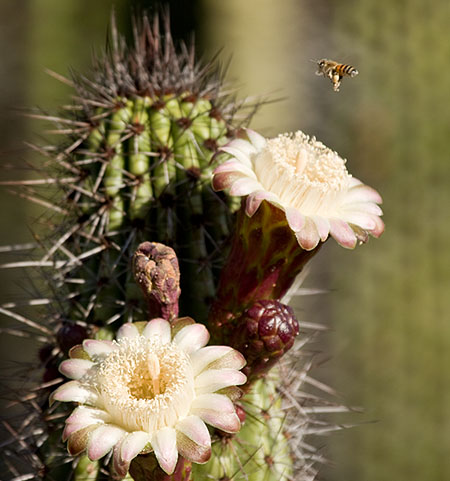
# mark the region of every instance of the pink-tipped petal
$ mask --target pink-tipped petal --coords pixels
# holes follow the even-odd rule
[[[233,172],[240,173],[246,176],[256,179],[256,175],[254,171],[249,167],[247,165],[243,164],[236,160],[230,160],[220,165],[214,170],[213,175],[221,173],[228,172],[226,173]]]
[[[92,361],[81,359],[69,359],[62,362],[59,366],[59,371],[68,378],[77,380],[84,376],[94,364]]]
[[[151,441],[151,436],[147,432],[141,431],[137,431],[127,435],[121,443],[120,452],[122,461],[129,462],[141,452]]]
[[[162,318],[155,318],[148,322],[144,329],[142,334],[149,339],[155,336],[159,336],[163,343],[169,343],[171,340],[171,328],[169,322]]]
[[[260,206],[263,199],[258,196],[258,192],[254,192],[247,197],[246,202],[246,206],[245,211],[248,216],[251,217],[253,216]]]
[[[210,459],[211,453],[211,440],[209,432],[204,422],[197,416],[189,416],[178,423],[176,428],[177,432],[177,448],[180,454],[186,459],[193,462],[201,464],[205,463]]]
[[[221,191],[229,188],[236,182],[241,179],[247,179],[244,175],[239,172],[234,171],[232,172],[225,172],[214,174],[212,181],[212,186],[215,191]]]
[[[206,394],[198,397],[193,403],[190,411],[195,415],[199,416],[205,422],[226,432],[237,432],[240,428],[240,421],[235,411],[235,407],[229,398],[226,396],[218,394]]]
[[[165,427],[155,432],[152,437],[151,443],[155,453],[155,455],[161,468],[168,474],[172,474],[176,467],[178,456],[176,441],[176,432],[174,428]]]
[[[320,237],[320,240],[323,242],[328,238],[330,230],[330,225],[329,220],[325,218],[320,216],[311,216],[311,218],[315,224],[318,233]]]
[[[385,226],[383,221],[380,217],[376,216],[372,216],[375,223],[375,227],[374,228],[370,230],[371,235],[377,238],[381,236],[385,229]]]
[[[57,389],[51,394],[49,400],[51,406],[54,401],[67,402],[77,402],[85,404],[90,404],[94,405],[98,399],[98,395],[93,391],[87,388],[82,386],[76,381],[71,381],[64,384]]]
[[[342,246],[346,248],[353,249],[356,245],[357,241],[357,237],[353,231],[347,223],[339,219],[330,219],[330,232],[333,238]]]
[[[96,357],[104,358],[105,357],[118,348],[116,344],[111,341],[103,340],[88,339],[83,342],[83,348],[88,354],[91,358]]]
[[[119,329],[117,333],[116,338],[119,340],[125,338],[125,337],[130,338],[134,338],[139,336],[139,332],[136,326],[132,323],[124,323]]]
[[[117,426],[107,425],[102,425],[90,434],[90,438],[87,447],[87,454],[90,460],[94,461],[99,459],[108,453],[119,441],[127,432]]]
[[[244,356],[229,346],[208,346],[200,349],[191,355],[191,361],[193,366],[194,376],[196,376],[206,369],[222,369],[227,368],[239,370],[245,366],[246,362]]]
[[[85,406],[78,406],[66,420],[66,424],[70,424],[74,423],[77,424],[84,423],[87,425],[93,423],[109,423],[112,419],[110,414],[103,410]]]
[[[148,433],[141,431],[137,431],[125,435],[120,442],[115,445],[113,453],[113,466],[115,471],[119,476],[124,477],[126,476],[131,462],[151,441],[151,437]]]
[[[192,415],[187,417],[182,420],[177,424],[176,429],[192,440],[197,444],[204,447],[211,447],[211,438],[208,430],[204,422],[197,416]]]
[[[315,223],[311,218],[305,216],[305,223],[301,230],[295,233],[297,239],[300,245],[304,250],[308,251],[314,249],[318,244],[320,240],[320,236]]]
[[[130,462],[125,462],[121,460],[120,454],[121,440],[113,447],[113,468],[114,480],[117,477],[121,478],[125,478],[127,476],[130,465]]]
[[[111,416],[104,411],[83,407],[85,406],[79,406],[66,421],[62,436],[62,440],[65,441],[74,433],[89,426],[99,425],[111,422]]]
[[[250,141],[253,145],[257,151],[261,150],[265,147],[266,143],[266,139],[261,135],[253,130],[246,128],[246,133]]]
[[[205,346],[208,342],[210,336],[208,331],[204,325],[198,323],[194,323],[196,324],[189,325],[181,329],[176,335],[173,340],[178,346],[188,354],[190,354]]]
[[[306,220],[305,216],[298,211],[299,210],[289,207],[283,210],[285,210],[286,219],[290,227],[294,232],[298,232],[299,231],[305,226]]]
[[[248,154],[245,153],[241,150],[232,146],[231,143],[222,147],[220,150],[233,156],[233,158],[244,165],[251,166],[251,161]]]
[[[239,160],[245,163],[250,161],[251,156],[256,153],[256,150],[252,143],[243,139],[237,138],[227,143],[222,149],[220,149],[229,153],[234,156]]]
[[[262,188],[261,184],[255,180],[247,177],[243,177],[235,181],[230,187],[230,195],[237,196],[244,196],[249,194],[255,191],[261,190]]]
[[[246,201],[246,214],[250,217],[252,217],[259,207],[262,201],[266,200],[275,204],[275,205],[279,203],[279,199],[276,195],[264,190],[259,190],[249,194]]]
[[[346,212],[351,212],[355,211],[380,216],[384,213],[383,212],[380,206],[372,202],[352,202],[354,203],[344,204],[340,210],[345,213]]]
[[[359,212],[347,212],[342,216],[342,220],[351,224],[357,225],[359,227],[370,231],[376,227],[376,223],[374,219],[375,216]]]
[[[97,429],[98,429],[97,425],[91,425],[86,427],[75,432],[69,437],[67,445],[67,449],[70,454],[74,456],[79,454],[85,450],[90,438],[90,434]]]
[[[242,385],[247,381],[246,377],[242,372],[232,369],[209,369],[198,375],[195,380],[195,387],[197,395],[211,393],[230,386]]]
[[[378,204],[382,204],[382,199],[379,193],[374,189],[361,183],[355,186],[350,188],[346,195],[345,200],[345,204],[349,203],[358,202],[373,202]]]
[[[66,424],[63,430],[62,436],[62,440],[63,442],[67,441],[69,437],[73,435],[76,432],[89,426],[97,424],[102,424],[100,423],[92,423],[94,422],[87,424],[84,423],[80,424],[76,423]]]

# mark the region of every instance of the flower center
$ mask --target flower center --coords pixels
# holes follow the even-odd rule
[[[130,431],[142,430],[150,433],[164,427],[171,427],[181,418],[188,414],[191,402],[194,398],[194,377],[188,356],[174,343],[162,343],[158,337],[150,339],[140,336],[135,338],[125,338],[117,342],[119,349],[113,352],[104,360],[100,363],[94,383],[100,394],[106,410],[113,418],[113,422]]]
[[[308,136],[300,131],[293,134],[283,134],[268,140],[262,152],[257,155],[254,161],[257,176],[264,188],[278,195],[285,205],[299,209],[305,214],[326,215],[337,196],[348,190],[350,175],[345,166],[345,161],[336,153],[314,138]]]

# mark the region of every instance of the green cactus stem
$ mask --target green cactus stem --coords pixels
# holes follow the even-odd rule
[[[272,372],[268,378],[256,381],[252,386],[251,390],[242,401],[242,407],[245,412],[245,420],[239,433],[232,437],[221,435],[213,446],[213,453],[209,462],[204,465],[192,465],[192,481],[221,481],[225,480],[242,481],[291,481],[293,472],[292,463],[288,441],[284,433],[284,424],[286,415],[281,405],[281,399],[275,388],[280,382],[277,372]]]

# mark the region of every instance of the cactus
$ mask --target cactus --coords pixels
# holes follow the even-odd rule
[[[254,190],[240,208],[232,195],[214,191],[211,182],[221,150],[242,159],[252,148],[245,136],[261,148],[265,141],[257,133],[241,130],[251,118],[245,112],[246,102],[238,102],[223,93],[220,70],[215,63],[196,63],[193,48],[182,44],[177,50],[171,37],[168,15],[134,22],[134,43],[128,47],[112,23],[109,51],[95,62],[91,76],[73,75],[74,104],[62,115],[34,115],[55,124],[66,141],[57,146],[35,147],[48,157],[46,180],[58,188],[56,216],[49,216],[51,234],[42,243],[39,259],[28,264],[41,267],[52,291],[47,300],[51,307],[42,326],[7,309],[2,312],[44,333],[45,344],[39,352],[45,374],[38,393],[27,398],[35,413],[22,428],[30,426],[21,436],[29,442],[32,466],[42,479],[115,479],[193,481],[230,479],[256,481],[311,479],[315,477],[314,455],[293,456],[297,441],[304,444],[303,433],[335,428],[309,418],[301,406],[321,402],[317,397],[292,393],[283,397],[290,383],[296,392],[303,379],[307,381],[311,357],[306,353],[301,369],[289,374],[287,354],[300,330],[292,310],[281,302],[300,271],[330,234],[350,249],[370,233],[381,234],[382,226],[377,205],[379,196],[354,178],[348,185],[343,159],[303,134],[282,137],[299,169],[321,154],[327,167],[334,161],[336,169],[308,170],[315,186],[340,169],[344,190],[338,198],[351,217],[324,219],[320,210],[305,217],[292,207],[285,212],[269,193]],[[118,378],[123,375],[120,355],[132,356],[141,374],[138,401],[155,400],[182,370],[163,371],[164,362],[154,353],[158,350],[185,362],[188,408],[182,407],[171,417],[163,410],[156,429],[146,428],[139,416],[127,424],[121,418],[123,411],[111,419],[101,382],[117,351]],[[231,185],[239,175],[230,172],[233,161],[215,170],[217,191]],[[224,413],[199,405],[206,378],[206,393],[223,403]],[[68,408],[52,401],[78,401],[78,409],[68,418]],[[212,339],[227,345],[201,351],[210,336],[204,324],[210,329]],[[73,380],[58,387],[48,402],[49,388],[60,384],[59,372]],[[285,421],[294,406],[298,410],[295,431]],[[357,216],[346,201],[347,189],[352,202],[358,202]],[[60,438],[68,441],[69,456],[64,452]],[[126,375],[134,376],[133,363],[127,365]],[[336,408],[324,403],[321,412]],[[53,191],[46,204],[55,203]],[[211,351],[221,358],[209,359]],[[115,386],[115,375],[107,379]],[[244,356],[248,363],[243,375]],[[203,420],[212,426],[208,432]]]

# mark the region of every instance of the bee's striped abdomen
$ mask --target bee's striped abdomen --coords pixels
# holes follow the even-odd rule
[[[346,64],[338,64],[335,68],[336,72],[341,76],[348,76],[352,77],[357,76],[358,72],[353,66]]]

